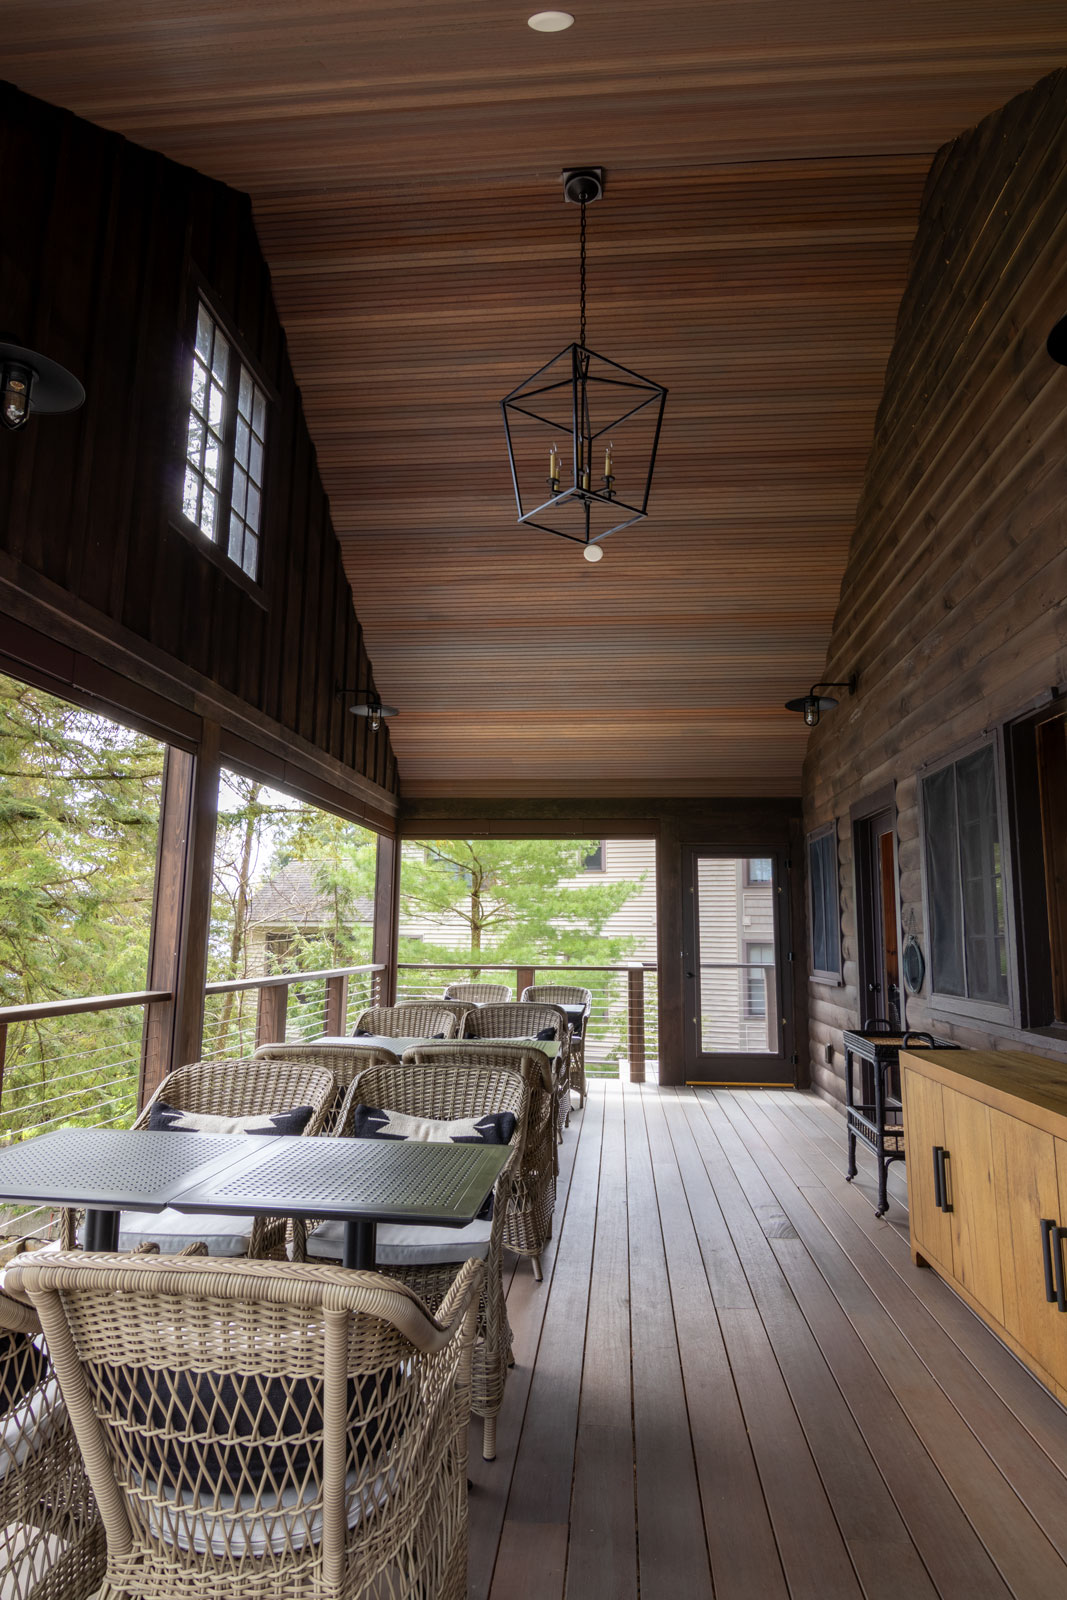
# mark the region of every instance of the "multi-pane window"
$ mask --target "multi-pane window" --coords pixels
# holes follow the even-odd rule
[[[767,1014],[768,999],[767,995],[768,975],[766,969],[774,967],[774,946],[769,943],[746,942],[744,949],[746,967],[745,974],[745,1016],[750,1019],[765,1018]]]
[[[937,993],[1007,1006],[1008,988],[1003,869],[994,747],[989,744],[922,779],[922,802],[932,988]]]
[[[199,303],[193,360],[182,503],[183,514],[251,579],[258,580],[259,570],[267,402],[265,394],[203,301]]]
[[[595,849],[583,858],[583,867],[585,871],[596,872],[605,871],[604,840],[597,842]]]
[[[748,858],[746,862],[746,885],[772,884],[773,874],[773,866],[771,858]]]

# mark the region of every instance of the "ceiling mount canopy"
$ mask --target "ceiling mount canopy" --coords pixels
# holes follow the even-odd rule
[[[562,175],[565,201],[580,206],[579,337],[510,392],[501,403],[519,521],[587,546],[586,553],[609,535],[646,517],[667,389],[589,348],[586,341],[586,207],[603,197],[603,168],[566,169]]]

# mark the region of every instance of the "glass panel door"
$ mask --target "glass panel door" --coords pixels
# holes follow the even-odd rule
[[[687,1078],[691,1081],[730,1083],[793,1083],[795,1073],[786,1048],[791,1030],[783,1006],[780,942],[783,869],[774,852],[737,854],[693,848],[689,851],[689,924],[685,954],[687,1007]]]

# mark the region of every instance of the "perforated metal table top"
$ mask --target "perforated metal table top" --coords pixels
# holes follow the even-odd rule
[[[262,1212],[287,1216],[409,1222],[461,1226],[475,1218],[510,1154],[508,1146],[385,1140],[278,1138],[261,1140],[267,1147],[259,1158],[216,1176],[172,1201],[177,1210],[244,1214]]]
[[[73,1128],[57,1130],[0,1150],[0,1199],[15,1202],[31,1201],[104,1210],[127,1208],[161,1212],[175,1195],[256,1154],[263,1138],[141,1130],[133,1131]]]

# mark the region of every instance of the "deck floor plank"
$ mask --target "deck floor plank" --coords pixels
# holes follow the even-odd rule
[[[906,1235],[905,1173],[894,1171],[890,1220],[875,1219],[873,1160],[861,1149],[859,1179],[844,1183],[844,1119],[814,1095],[775,1090],[660,1090],[593,1080],[585,1114],[573,1118],[564,1140],[556,1242],[546,1254],[544,1284],[535,1286],[526,1265],[511,1270],[508,1299],[517,1352],[499,1425],[497,1462],[478,1462],[479,1428],[472,1429],[471,1600],[723,1600],[1062,1600],[1067,1590],[1067,1414],[935,1275],[912,1265]]]

